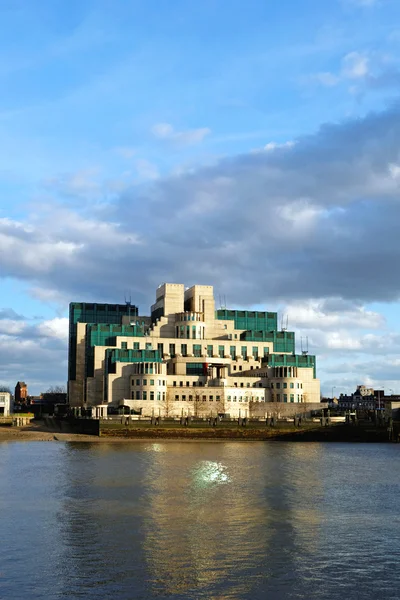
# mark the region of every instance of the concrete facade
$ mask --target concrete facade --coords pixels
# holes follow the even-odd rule
[[[196,285],[186,290],[184,284],[166,284],[157,287],[155,303],[151,306],[151,317],[132,316],[130,309],[114,324],[97,324],[74,321],[74,312],[70,310],[70,355],[75,362],[69,365],[69,401],[71,406],[97,406],[128,407],[135,412],[147,416],[204,416],[229,415],[233,417],[264,417],[274,414],[279,406],[291,405],[294,412],[303,412],[306,404],[318,405],[320,401],[320,384],[315,375],[315,357],[294,354],[294,334],[277,331],[277,313],[215,310],[213,286]],[[79,305],[84,312],[85,306]]]
[[[0,392],[0,417],[7,417],[11,414],[13,409],[11,395],[9,392]]]

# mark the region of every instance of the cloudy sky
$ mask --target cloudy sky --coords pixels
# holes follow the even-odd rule
[[[400,393],[400,2],[396,0],[229,0],[118,0],[3,0],[0,4],[0,285],[0,383],[12,386],[22,378],[34,394],[66,381],[67,307],[70,300],[123,302],[127,291],[145,314],[161,282],[213,284],[228,306],[279,310],[299,339],[308,337],[309,352],[316,354],[324,394],[340,394],[363,382]]]

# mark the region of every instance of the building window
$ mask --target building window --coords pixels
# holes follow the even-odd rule
[[[210,357],[214,356],[213,355],[213,347],[212,345],[208,345],[207,348],[207,355]]]
[[[244,383],[242,381],[240,384],[241,389],[242,388],[244,387]]]
[[[275,383],[271,382],[271,389],[274,389],[274,384]]]
[[[287,402],[287,394],[283,394],[283,400],[286,404]]]
[[[277,402],[280,402],[281,397],[280,399],[280,396],[282,395],[278,394],[277,395]]]
[[[176,387],[176,381],[173,381],[173,386]]]
[[[150,385],[153,386],[154,386],[154,380],[152,379],[150,379]]]
[[[175,344],[169,344],[169,353],[171,357],[175,357]]]
[[[233,365],[233,371],[236,371],[237,368],[236,365]]]
[[[188,380],[186,383],[187,388],[188,387],[190,386],[190,382]]]
[[[242,367],[241,364],[239,367],[239,371],[242,371]]]
[[[166,393],[164,392],[163,391],[162,396],[163,401],[165,401],[166,397]]]
[[[294,383],[292,383],[294,382],[290,383],[290,388],[293,389],[294,389]]]
[[[247,382],[246,387],[250,387],[250,383],[248,383]]]
[[[201,363],[186,363],[186,375],[191,376],[200,376],[204,374],[203,364]]]
[[[150,342],[146,342],[145,347],[146,350],[151,350],[152,348],[152,343]]]
[[[121,342],[121,349],[127,349],[127,342]]]
[[[136,381],[136,385],[139,386],[140,386],[140,379],[137,379]]]
[[[158,391],[157,394],[157,401],[160,401],[161,399],[161,392]]]
[[[247,348],[246,346],[242,346],[241,351],[241,352],[243,359],[247,359]]]
[[[180,387],[183,387],[183,381],[180,381]]]
[[[219,356],[220,358],[224,358],[224,346],[219,346],[218,349]]]
[[[194,324],[192,327],[192,339],[196,339],[196,327]]]
[[[220,397],[218,394],[216,397],[216,401],[220,401]]]
[[[187,355],[187,344],[181,344],[181,353],[183,357],[186,357]]]
[[[234,346],[230,346],[230,353],[231,359],[235,359],[236,357],[236,347]]]
[[[134,342],[133,345],[133,349],[135,350],[139,350],[140,348],[139,342]]]
[[[147,385],[147,380],[145,379],[143,379],[143,385]]]
[[[175,401],[179,401],[179,395],[175,395]]]
[[[229,402],[230,400],[231,402],[231,397],[229,394],[227,398]]]
[[[182,401],[186,401],[186,395],[182,395]]]
[[[237,401],[237,397],[235,396],[234,395],[233,401],[237,402],[235,401]]]
[[[131,397],[133,401],[135,397],[135,392],[133,391],[132,390]],[[2,400],[0,397],[0,402]]]
[[[199,344],[194,344],[193,347],[193,355],[196,357],[201,357],[201,345]]]
[[[147,391],[144,390],[143,393],[143,400],[147,400]]]
[[[193,396],[191,395],[189,395],[188,398],[189,401],[192,401],[193,400]]]
[[[276,387],[278,389],[280,389],[280,382],[277,382]]]
[[[136,400],[140,400],[141,398],[141,393],[140,391],[136,391]]]
[[[202,398],[204,402],[206,401],[206,397],[204,394]]]
[[[290,394],[290,402],[293,403],[294,401],[294,394]]]
[[[209,401],[213,401],[213,395],[210,395],[209,397]]]
[[[154,401],[154,391],[150,391],[150,400]]]
[[[158,343],[157,348],[161,358],[163,357],[163,343]]]
[[[253,357],[254,359],[258,359],[258,347],[253,347],[252,350]]]
[[[301,388],[300,387],[299,383],[297,383],[297,389]]]
[[[299,402],[299,394],[297,394],[297,402]]]
[[[287,389],[287,384],[285,381],[283,384],[283,388],[286,389]]]

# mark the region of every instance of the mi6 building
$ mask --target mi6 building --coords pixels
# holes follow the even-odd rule
[[[109,407],[118,408],[127,407],[134,413],[146,416],[198,416],[265,417],[276,413],[289,414],[306,412],[320,403],[320,384],[316,376],[315,356],[295,353],[295,336],[293,332],[278,330],[277,313],[239,310],[215,309],[213,286],[195,285],[187,289],[181,284],[166,283],[158,287],[150,316],[141,316],[134,305],[124,304],[71,303],[69,318],[69,402],[72,407],[92,407],[95,416],[105,416]]]

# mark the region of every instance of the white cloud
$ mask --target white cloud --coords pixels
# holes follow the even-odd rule
[[[16,321],[9,319],[2,319],[0,322],[0,334],[12,335],[16,335],[20,334],[24,330],[26,326],[23,321]]]
[[[344,77],[351,79],[358,79],[363,78],[367,76],[369,72],[369,59],[366,55],[359,52],[351,52],[344,57],[342,63],[342,73]]]
[[[137,153],[137,149],[133,147],[127,146],[122,146],[114,148],[114,152],[121,157],[127,160],[129,160],[133,158]]]
[[[349,4],[352,4],[356,6],[363,7],[370,7],[374,6],[378,4],[379,0],[347,0]]]
[[[310,76],[306,81],[315,82],[325,87],[334,87],[346,80],[362,80],[370,75],[370,58],[364,53],[354,51],[347,54],[342,58],[340,71],[336,74],[331,72],[321,72]]]
[[[367,310],[363,305],[343,300],[341,297],[336,298],[332,298],[310,299],[303,302],[286,304],[282,310],[287,314],[292,324],[295,328],[319,330],[323,331],[328,329],[378,329],[385,326],[385,321],[382,315],[378,312]]]
[[[67,354],[68,318],[55,318],[33,325],[26,321],[20,321],[8,322],[4,320],[0,320],[0,344],[1,384],[8,385],[12,390],[17,380],[25,380],[28,384],[29,393],[37,394],[48,389],[49,385],[65,385],[67,374]]]
[[[43,321],[37,326],[37,330],[39,334],[45,337],[58,338],[56,339],[67,340],[68,338],[68,318],[56,318],[58,317],[52,319]]]
[[[106,205],[96,218],[84,215],[86,211],[63,208],[54,203],[35,207],[34,218],[28,215],[24,223],[0,220],[0,251],[2,255],[2,274],[30,282],[36,293],[40,289],[51,295],[54,290],[67,299],[100,298],[111,301],[121,297],[128,286],[144,308],[151,304],[154,289],[162,280],[210,283],[231,296],[231,303],[262,302],[280,302],[289,296],[295,300],[332,297],[339,293],[344,298],[365,302],[376,300],[396,300],[400,295],[400,282],[394,277],[400,257],[396,224],[400,219],[397,171],[388,165],[398,165],[400,153],[400,127],[399,108],[340,125],[324,127],[314,135],[296,140],[295,150],[281,152],[276,149],[221,160],[213,165],[134,186]]]
[[[400,183],[400,165],[396,164],[390,164],[389,167],[389,172],[392,178],[399,181]]]
[[[205,137],[211,133],[210,128],[201,128],[183,131],[176,131],[170,123],[157,123],[152,128],[152,132],[155,137],[159,139],[173,142],[185,145],[195,144],[203,141]]]
[[[278,149],[291,148],[295,145],[294,141],[289,140],[289,141],[281,143],[274,142],[270,142],[268,143],[264,146],[264,150],[269,151],[273,151]]]
[[[330,72],[321,72],[312,76],[313,79],[322,85],[328,87],[333,87],[337,85],[340,81],[340,77],[337,76]]]
[[[151,180],[156,179],[160,176],[157,168],[154,164],[149,161],[145,159],[138,159],[135,163],[136,172],[140,179],[147,180]]]
[[[101,185],[97,178],[99,172],[99,168],[90,168],[80,170],[74,173],[66,173],[53,178],[50,178],[44,181],[44,185],[50,190],[55,189],[64,194],[86,198],[92,198],[98,195],[101,190]]]

